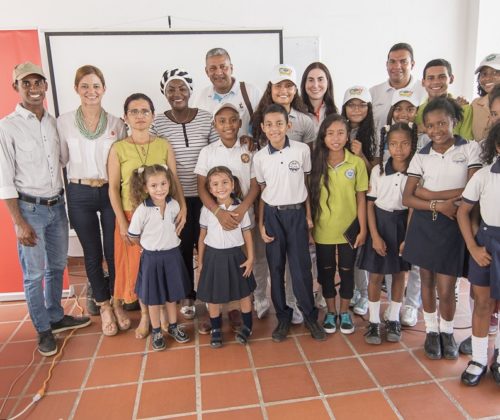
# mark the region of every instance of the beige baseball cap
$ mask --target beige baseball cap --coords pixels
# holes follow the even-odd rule
[[[45,79],[47,79],[41,67],[33,63],[28,61],[15,66],[13,72],[13,81],[14,83],[20,80],[29,75],[34,74],[39,75]]]

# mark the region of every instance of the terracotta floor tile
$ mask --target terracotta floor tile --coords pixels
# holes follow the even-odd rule
[[[374,353],[390,351],[395,350],[399,350],[403,348],[400,343],[390,343],[384,340],[381,345],[371,345],[366,343],[365,340],[364,334],[366,331],[365,327],[368,323],[364,323],[362,328],[358,328],[353,334],[345,336],[349,341],[356,349],[356,351],[360,354]]]
[[[11,342],[19,341],[32,340],[36,340],[38,335],[37,334],[35,329],[31,321],[31,320],[28,319],[22,323],[20,328],[16,331],[15,335],[12,337]]]
[[[323,393],[330,394],[372,388],[376,386],[370,378],[368,374],[361,364],[356,358],[332,361],[320,362],[311,364],[313,371],[320,384]]]
[[[494,381],[489,371],[482,379],[479,385],[475,387],[468,387],[462,384],[459,379],[455,380],[448,380],[441,383],[453,396],[458,402],[467,412],[472,418],[500,416],[500,390],[498,386]]]
[[[251,339],[267,338],[271,339],[272,331],[276,328],[277,324],[277,320],[276,320],[275,316],[269,315],[262,320],[254,319]]]
[[[418,347],[423,348],[424,343],[426,335],[425,334],[425,326],[423,322],[419,322],[415,327],[404,327],[402,331],[402,341],[407,347],[412,348],[416,348]]]
[[[85,360],[81,361],[70,361],[56,364],[54,368],[46,390],[46,392],[62,391],[65,390],[79,389],[81,385],[89,364],[89,360]],[[47,377],[51,366],[51,363],[45,363],[40,369],[31,383],[27,391],[27,394],[34,394],[40,389]]]
[[[208,410],[246,405],[258,404],[259,402],[254,379],[252,372],[239,372],[226,374],[202,376],[201,381],[202,410]]]
[[[390,398],[405,420],[418,419],[435,420],[442,420],[463,419],[463,416],[436,384],[426,384],[408,387],[392,389],[386,391]],[[432,400],[432,404],[428,403]]]
[[[141,396],[138,413],[138,418],[170,415],[188,412],[193,412],[196,410],[195,379],[177,379],[166,381],[144,383],[142,387]]]
[[[384,420],[397,419],[397,416],[380,391],[376,391],[364,393],[334,397],[328,398],[328,402],[336,419],[339,420],[364,420],[368,418],[371,420]]]
[[[148,354],[148,358],[146,364],[146,368],[144,376],[145,381],[146,380],[188,375],[194,375],[195,371],[195,352],[194,348],[187,348],[189,349],[168,350],[161,352],[152,352]]]
[[[20,367],[10,368],[4,368],[0,369],[0,397],[5,397],[14,381],[24,368],[21,365]],[[18,379],[11,392],[10,397],[19,395],[32,375],[34,368],[28,370],[25,374]]]
[[[74,403],[77,394],[76,392],[67,393],[54,395],[46,395],[26,412],[26,413],[18,418],[18,420],[25,419],[66,419],[68,418]],[[17,407],[15,413],[11,413],[14,415],[20,412],[31,402],[32,398],[23,398]],[[3,412],[4,416],[8,412],[7,407]]]
[[[20,365],[27,365],[32,359],[34,353],[35,362],[39,361],[43,357],[35,350],[37,347],[37,343],[34,341],[25,341],[27,342],[10,343],[6,345],[0,354],[0,367],[4,367]]]
[[[137,389],[137,385],[128,385],[109,388],[105,388],[92,390],[87,390],[83,392],[74,417],[75,420],[86,420],[99,418],[109,420],[119,420],[132,418],[134,405]]]
[[[100,335],[102,333],[101,320],[100,316],[91,316],[87,314],[84,316],[89,316],[91,320],[91,324],[88,326],[84,328],[80,329],[75,332],[76,335],[82,335],[95,333]],[[77,313],[77,316],[80,316],[80,313]]]
[[[248,408],[246,409],[236,410],[222,411],[210,413],[203,413],[203,420],[256,420],[263,419],[262,412],[260,408]]]
[[[110,337],[104,337],[98,352],[98,356],[113,355],[127,353],[141,353],[146,351],[146,339],[139,339],[135,338],[135,332],[133,328],[123,332],[119,332],[116,336]]]
[[[270,340],[256,341],[251,343],[250,347],[255,365],[257,367],[262,367],[299,362],[303,361],[298,349],[293,338],[280,343],[275,343]]]
[[[12,334],[18,326],[20,322],[3,322],[1,323],[0,324],[0,344],[7,342]]]
[[[306,397],[318,396],[318,392],[305,365],[298,365],[292,366],[262,369],[258,370],[258,375],[263,395],[264,402],[268,402]]]
[[[25,319],[29,319],[26,303],[8,303],[0,304],[0,320],[5,322],[6,321],[20,321]]]
[[[308,360],[317,360],[334,358],[339,357],[353,356],[353,353],[343,337],[339,332],[335,334],[327,334],[327,340],[322,342],[313,339],[309,336],[301,336],[297,338]]]
[[[93,334],[85,335],[78,335],[76,334],[69,338],[64,348],[64,352],[63,356],[64,360],[76,359],[83,358],[89,358],[93,356],[100,337],[101,336]],[[62,340],[60,338],[57,342],[62,344]]]
[[[329,415],[322,401],[320,400],[309,400],[311,401],[306,401],[294,403],[282,404],[269,406],[266,408],[269,420],[279,420],[283,419],[292,420],[315,419],[315,420],[330,419]]]
[[[425,355],[423,348],[414,350],[414,353],[417,357],[423,364],[436,378],[455,377],[460,376],[465,368],[466,368],[467,364],[470,359],[468,356],[460,355],[457,360],[447,360],[443,359],[438,361],[429,359]]]
[[[143,357],[140,353],[136,355],[120,356],[95,359],[90,375],[86,384],[87,387],[116,384],[130,382],[134,382],[138,380],[140,370]]]
[[[235,343],[233,344],[224,344],[222,348],[216,349],[208,347],[200,348],[200,357],[201,373],[232,370],[249,368],[250,366],[248,357],[246,347],[240,344]]]
[[[231,343],[235,343],[235,337],[234,339],[235,334],[232,330],[228,322],[227,321],[223,321],[222,327],[223,343],[225,345]],[[199,334],[199,341],[200,345],[208,345],[210,342],[210,334]],[[205,320],[203,319],[200,321],[202,322]],[[193,328],[194,330],[194,325]],[[253,333],[252,336],[253,338]]]
[[[394,353],[363,357],[363,359],[380,384],[383,386],[401,384],[429,380],[432,378],[422,369],[409,353],[405,352]]]

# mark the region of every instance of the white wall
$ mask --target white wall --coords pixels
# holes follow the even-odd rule
[[[172,29],[200,29],[283,28],[285,37],[320,37],[320,59],[330,68],[333,75],[337,102],[341,99],[346,88],[354,84],[372,85],[386,79],[385,62],[388,49],[396,42],[408,42],[415,48],[416,74],[421,79],[422,68],[428,60],[441,57],[448,59],[454,67],[455,81],[451,90],[472,99],[474,77],[472,73],[481,56],[492,50],[500,50],[495,20],[499,15],[500,3],[496,0],[377,0],[340,1],[336,0],[317,0],[312,2],[255,0],[251,2],[220,0],[194,0],[182,2],[159,0],[133,0],[113,1],[91,0],[76,3],[66,0],[52,0],[44,4],[30,0],[25,0],[22,7],[3,8],[0,18],[0,29],[17,29],[38,28],[42,30],[76,29],[93,30],[121,30],[168,29],[168,14],[172,17]],[[259,57],[248,56],[248,65],[259,71]],[[198,65],[204,65],[202,56]]]

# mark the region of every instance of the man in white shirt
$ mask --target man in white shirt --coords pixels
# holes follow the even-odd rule
[[[65,315],[61,303],[64,270],[66,266],[68,245],[68,223],[65,208],[61,172],[59,139],[57,135],[55,119],[45,110],[43,104],[48,86],[45,75],[40,67],[30,62],[26,62],[15,66],[13,73],[13,87],[20,95],[21,103],[17,105],[15,111],[0,121],[0,199],[4,200],[14,223],[18,244],[18,252],[23,274],[23,284],[30,316],[38,335],[38,351],[44,356],[50,356],[57,353],[57,344],[53,334],[70,329],[85,327],[91,323],[88,317],[77,318]]]

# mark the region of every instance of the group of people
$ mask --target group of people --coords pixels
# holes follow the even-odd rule
[[[458,277],[469,277],[473,301],[472,336],[462,350],[473,355],[461,378],[466,385],[477,385],[487,369],[488,331],[498,329],[498,301],[500,297],[500,219],[494,203],[500,192],[500,54],[490,54],[476,69],[479,97],[470,104],[463,98],[453,99],[447,90],[454,78],[450,62],[438,58],[426,64],[421,82],[410,73],[415,63],[411,46],[402,42],[391,47],[386,62],[389,80],[369,89],[358,84],[346,90],[340,110],[334,102],[332,75],[324,64],[316,62],[307,67],[299,83],[294,67],[282,64],[275,67],[263,94],[253,85],[235,79],[229,53],[220,47],[207,51],[205,71],[212,85],[195,93],[189,72],[175,67],[163,72],[159,86],[169,105],[169,110],[158,114],[150,97],[138,92],[125,99],[123,119],[107,113],[101,103],[107,87],[101,70],[89,64],[77,69],[74,87],[82,102],[78,109],[54,119],[42,107],[48,85],[42,69],[30,62],[17,65],[13,74],[13,86],[22,98],[14,113],[0,121],[0,196],[6,203],[14,222],[29,312],[39,336],[38,350],[47,357],[58,352],[54,332],[88,326],[90,318],[64,315],[60,303],[63,271],[66,264],[68,233],[61,168],[66,166],[68,215],[82,245],[87,275],[101,318],[103,335],[112,336],[132,325],[123,305],[138,300],[142,313],[135,337],[144,338],[152,331],[152,349],[165,350],[167,334],[182,344],[190,339],[178,321],[177,302],[185,320],[198,316],[199,333],[211,334],[210,346],[217,348],[223,345],[222,310],[226,310],[237,341],[245,345],[250,339],[253,325],[252,308],[260,320],[269,313],[268,284],[278,323],[271,336],[276,343],[286,339],[292,323],[304,323],[314,339],[323,340],[331,333],[353,334],[355,329],[350,310],[359,315],[370,314],[364,340],[373,345],[401,340],[402,326],[415,326],[421,303],[426,331],[424,351],[430,359],[457,359],[459,348],[454,338],[455,288]],[[495,382],[500,383],[500,333],[496,337],[491,369]],[[381,315],[381,290],[386,282],[389,305]],[[207,304],[208,319],[202,317],[195,303],[196,299]],[[322,321],[318,320],[322,297],[326,308]],[[314,276],[321,287],[316,300]],[[493,318],[497,329],[489,327]]]

